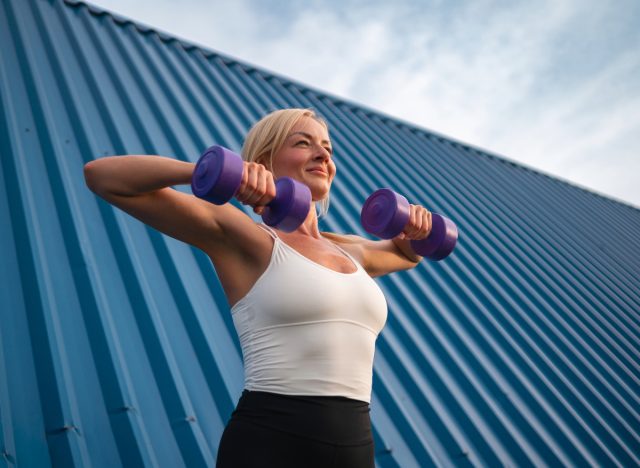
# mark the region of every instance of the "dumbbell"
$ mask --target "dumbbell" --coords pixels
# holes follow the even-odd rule
[[[198,197],[217,205],[221,205],[229,201],[236,193],[241,183],[244,168],[242,159],[239,155],[224,147],[216,145],[207,149],[200,157],[193,172],[191,184],[193,194]],[[298,228],[307,217],[311,203],[311,196],[310,189],[305,185],[288,177],[282,177],[275,182],[276,188],[276,196],[265,208],[262,217],[266,224],[287,232],[291,232]]]
[[[367,199],[361,211],[361,224],[367,232],[383,239],[392,239],[401,233],[408,222],[410,217],[410,205],[406,198],[387,188],[383,188],[376,191]],[[432,260],[442,260],[452,252],[457,242],[458,232],[456,225],[450,219],[432,212],[432,228],[428,237],[421,240],[413,240],[409,243],[416,253]]]

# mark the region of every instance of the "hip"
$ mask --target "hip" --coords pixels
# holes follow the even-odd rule
[[[353,446],[369,444],[373,442],[370,417],[370,405],[366,402],[339,396],[323,396],[289,395],[258,391],[250,391],[245,389],[241,396],[229,422],[245,422],[319,442],[341,446]]]

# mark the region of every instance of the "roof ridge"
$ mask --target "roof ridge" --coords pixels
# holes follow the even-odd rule
[[[198,49],[208,58],[214,56],[224,61],[226,65],[233,64],[240,66],[250,73],[255,72],[262,74],[267,79],[277,79],[282,81],[284,85],[295,86],[302,92],[312,92],[320,98],[331,99],[334,104],[343,104],[349,107],[363,112],[369,116],[375,115],[386,123],[391,123],[400,127],[404,127],[409,131],[447,142],[466,151],[487,157],[501,163],[545,177],[605,199],[631,208],[640,211],[640,208],[628,202],[577,183],[509,158],[492,150],[485,149],[481,147],[429,129],[358,102],[309,85],[261,66],[252,64],[240,59],[216,50],[211,47],[183,38],[154,26],[126,17],[83,0],[62,0],[71,7],[86,6],[90,13],[95,16],[100,16],[104,15],[112,17],[117,24],[122,25],[131,24],[139,31],[144,34],[156,33],[163,42],[178,42],[186,50]]]

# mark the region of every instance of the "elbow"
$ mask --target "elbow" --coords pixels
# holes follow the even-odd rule
[[[97,194],[100,192],[100,175],[99,164],[97,164],[97,161],[90,161],[84,165],[84,176],[85,182],[88,188],[93,192]]]
[[[86,186],[95,194],[103,198],[109,193],[113,192],[114,174],[110,167],[110,161],[107,161],[108,157],[103,159],[94,160],[85,164],[83,170],[85,182]]]

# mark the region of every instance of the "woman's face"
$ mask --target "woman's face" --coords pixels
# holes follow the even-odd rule
[[[287,176],[304,183],[310,188],[313,201],[318,201],[327,197],[337,168],[331,157],[332,149],[327,130],[323,124],[310,117],[302,117],[290,131],[281,149],[274,155],[272,170],[276,178]]]

